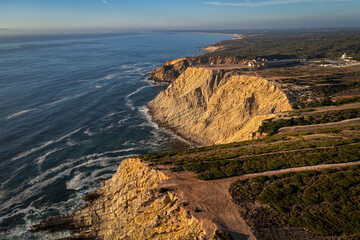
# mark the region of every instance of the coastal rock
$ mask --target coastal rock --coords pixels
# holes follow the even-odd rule
[[[150,73],[150,78],[148,79],[158,82],[171,82],[176,80],[187,68],[200,65],[221,64],[236,64],[240,63],[244,60],[238,57],[232,56],[198,56],[200,57],[188,58],[181,58],[169,61],[168,61],[162,66],[156,69]]]
[[[177,198],[169,192],[156,189],[157,185],[162,181],[168,179],[166,175],[160,171],[150,168],[147,164],[136,158],[131,158],[123,161],[120,166],[116,174],[109,180],[103,183],[101,188],[84,198],[88,200],[84,206],[72,213],[54,217],[47,219],[32,227],[31,231],[36,232],[45,230],[51,232],[65,230],[73,230],[75,235],[65,239],[137,239],[193,239],[203,235],[203,230],[199,221],[176,204]]]
[[[169,128],[186,139],[202,145],[206,145],[228,143],[236,141],[253,139],[257,131],[263,120],[276,117],[277,113],[292,110],[290,103],[285,93],[275,86],[273,82],[257,76],[244,75],[244,72],[237,71],[213,70],[209,68],[201,68],[191,67],[178,77],[176,81],[172,82],[166,90],[162,92],[153,100],[148,105],[152,119],[160,125]]]

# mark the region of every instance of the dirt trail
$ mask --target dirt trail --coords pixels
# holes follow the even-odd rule
[[[360,107],[360,103],[359,102],[347,104],[337,106],[335,105],[331,106],[317,107],[312,109],[315,111],[307,112],[303,112],[302,115],[308,115],[317,112],[321,112],[337,110],[350,109],[354,108],[358,108]]]
[[[286,150],[274,152],[271,152],[258,154],[244,155],[236,157],[230,158],[225,159],[227,160],[234,160],[251,157],[255,157],[268,155],[272,155],[284,153],[288,153],[297,152],[313,150],[318,149],[327,149],[334,148],[334,146],[330,146],[326,147],[320,147],[306,148],[290,150]],[[340,145],[339,146],[355,145],[360,143],[360,142],[355,142],[357,143],[353,143]]]
[[[171,178],[163,182],[157,187],[172,189],[174,193],[179,199],[178,203],[197,218],[203,221],[203,229],[210,231],[215,228],[214,223],[217,227],[230,233],[234,239],[245,240],[252,240],[256,239],[251,229],[239,214],[240,206],[234,204],[228,190],[230,186],[234,181],[247,179],[260,176],[271,176],[285,173],[320,170],[350,166],[360,165],[360,161],[353,162],[332,164],[324,164],[312,166],[307,166],[290,168],[249,174],[222,179],[205,181],[197,179],[194,173],[185,171],[179,172],[171,172],[168,170],[169,166],[161,166],[163,171]],[[159,169],[159,166],[154,167]]]
[[[278,130],[278,134],[292,133],[295,132],[307,131],[323,129],[329,128],[344,127],[359,126],[360,122],[360,118],[353,118],[355,119],[350,119],[337,122],[321,124],[307,125],[301,126],[285,127],[281,128]]]
[[[288,115],[293,113],[295,112],[293,111],[288,112],[284,112],[280,114],[281,118],[275,120],[275,121],[283,119],[287,119],[298,118],[308,115],[311,115],[316,113],[332,111],[350,109],[355,109],[360,108],[360,102],[356,103],[354,103],[341,105],[337,106],[327,106],[323,107],[309,108],[312,110],[308,112],[300,112],[295,111],[299,115],[293,116],[288,116]]]

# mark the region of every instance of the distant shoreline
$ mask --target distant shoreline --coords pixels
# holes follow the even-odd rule
[[[231,36],[235,37],[230,40],[240,40],[245,38],[245,35],[243,34],[237,34],[225,33],[221,33],[213,32],[215,33],[209,32],[190,32],[188,33],[205,34],[223,35],[227,36]],[[223,46],[213,46],[218,43],[220,42],[217,42],[201,49],[203,51],[210,53],[215,52],[221,50],[222,50]]]
[[[188,32],[190,33],[203,34],[207,34],[222,35],[228,36],[232,36],[236,37],[231,40],[235,40],[238,39],[242,39],[246,36],[242,34],[237,34],[225,33],[213,32],[215,33],[209,32]]]

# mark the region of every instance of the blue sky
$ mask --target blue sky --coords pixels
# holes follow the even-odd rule
[[[145,30],[168,29],[231,29],[317,27],[337,27],[348,26],[353,27],[360,26],[360,0],[223,0],[129,0],[0,0],[0,27],[1,31],[16,29],[20,31],[58,31],[77,30],[81,29],[85,31],[118,30]]]

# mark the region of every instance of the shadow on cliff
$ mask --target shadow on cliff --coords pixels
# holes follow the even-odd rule
[[[250,236],[248,235],[243,234],[235,232],[229,232],[231,231],[227,232],[230,234],[233,240],[248,240]]]

